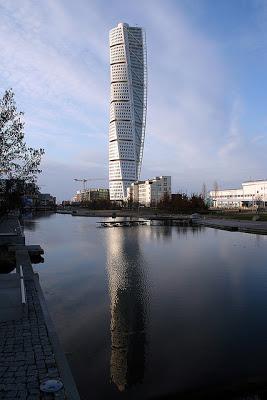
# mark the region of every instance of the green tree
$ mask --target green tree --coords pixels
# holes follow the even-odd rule
[[[1,196],[0,201],[2,213],[8,211],[13,208],[19,207],[19,203],[22,195],[27,191],[33,191],[33,189],[37,189],[36,182],[38,174],[41,172],[40,168],[41,158],[44,153],[44,149],[36,149],[26,146],[24,129],[25,125],[23,118],[24,113],[17,111],[15,99],[15,95],[12,89],[8,89],[0,100],[0,170]]]
[[[200,211],[205,211],[207,208],[203,199],[202,195],[196,194],[193,193],[190,197],[185,193],[179,193],[171,195],[173,197],[164,197],[158,204],[157,208],[163,210],[170,212],[184,212],[186,213]]]

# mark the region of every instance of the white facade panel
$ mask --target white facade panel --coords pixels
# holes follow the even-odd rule
[[[109,164],[110,196],[111,200],[125,200],[127,195],[127,187],[139,178],[141,167],[144,143],[146,112],[146,50],[145,45],[144,32],[142,28],[134,27],[130,27],[126,24],[120,23],[117,27],[111,30],[109,35],[110,45],[110,78],[111,82],[110,93]]]
[[[114,141],[109,143],[109,158],[110,162],[112,160],[118,160],[120,157],[119,153],[118,142],[116,141]]]
[[[114,121],[115,120],[126,120],[130,121],[132,116],[131,112],[131,108],[129,102],[115,102],[113,101],[110,106],[110,122]]]
[[[111,101],[127,101],[125,100],[129,101],[130,97],[129,96],[129,90],[128,83],[125,82],[119,83],[116,82],[111,84],[111,92],[110,97],[111,95]]]
[[[124,44],[121,44],[110,48],[110,63],[113,64],[118,63],[125,62],[126,59],[125,48]]]
[[[135,152],[134,145],[132,141],[119,141],[119,150],[120,158],[123,159],[135,161]]]
[[[109,166],[109,174],[110,180],[121,180],[122,176],[120,165],[120,162],[118,161],[110,161]]]
[[[111,46],[123,43],[123,34],[122,30],[118,27],[111,30],[109,36],[110,46]]]
[[[123,64],[119,63],[120,64],[114,64],[110,66],[111,70],[110,71],[111,83],[119,81],[120,82],[124,82],[122,81],[128,82],[128,77],[127,66],[124,62]]]

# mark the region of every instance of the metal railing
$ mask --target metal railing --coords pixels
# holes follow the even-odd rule
[[[24,280],[23,269],[21,264],[20,267],[20,278],[21,294],[21,301],[23,306],[27,305],[26,304],[26,294]]]

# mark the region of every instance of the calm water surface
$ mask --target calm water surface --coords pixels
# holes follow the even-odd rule
[[[52,317],[56,326],[61,343],[67,356],[82,399],[146,399],[197,390],[205,386],[230,384],[256,377],[266,377],[267,369],[267,237],[243,233],[220,231],[208,228],[200,229],[152,226],[98,229],[95,218],[74,217],[67,215],[52,214],[44,217],[37,217],[25,222],[26,243],[41,245],[45,251],[45,262],[36,266]]]

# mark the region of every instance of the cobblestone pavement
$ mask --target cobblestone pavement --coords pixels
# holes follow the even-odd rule
[[[0,218],[0,231],[3,236],[6,232],[8,234],[12,233],[16,233],[20,235],[21,235],[22,229],[21,231],[21,227],[17,218],[13,217],[6,218],[4,217],[5,218]]]
[[[5,399],[25,399],[29,400],[44,399],[65,399],[64,388],[54,396],[49,395],[44,396],[39,388],[42,381],[48,378],[60,378],[51,342],[47,330],[35,285],[33,280],[25,281],[28,306],[28,315],[26,312],[22,319],[14,321],[0,323],[0,400]]]

